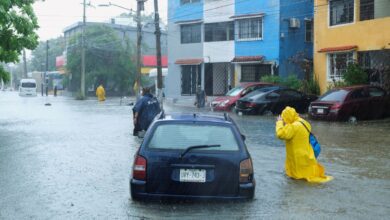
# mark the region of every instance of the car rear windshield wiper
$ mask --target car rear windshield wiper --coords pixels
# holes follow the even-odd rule
[[[222,145],[194,145],[196,146],[191,146],[187,148],[186,149],[180,156],[182,158],[183,158],[185,154],[194,149],[206,148],[219,147]]]

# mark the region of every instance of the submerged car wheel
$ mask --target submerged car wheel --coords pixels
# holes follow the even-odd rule
[[[357,118],[354,116],[349,116],[348,121],[350,123],[357,123]]]

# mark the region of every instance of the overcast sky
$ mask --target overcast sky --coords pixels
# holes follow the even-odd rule
[[[62,33],[64,28],[78,21],[82,21],[82,17],[83,9],[82,4],[83,0],[46,0],[43,2],[37,2],[34,4],[34,8],[40,28],[38,32],[40,40],[46,40],[60,36]],[[136,0],[87,0],[86,2],[96,6],[94,7],[87,7],[86,15],[87,17],[87,21],[92,21],[96,22],[107,21],[111,18],[127,11],[125,10],[114,6],[108,7],[99,7],[98,4],[108,4],[109,2],[128,8],[136,9]],[[167,0],[159,0],[159,10],[161,18],[165,21],[167,20]],[[153,0],[147,0],[145,7],[145,13],[149,14],[154,11],[154,7]]]

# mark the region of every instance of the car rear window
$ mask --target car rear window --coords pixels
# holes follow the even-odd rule
[[[220,145],[220,147],[206,148],[200,149],[203,150],[236,151],[239,150],[239,146],[232,130],[230,127],[213,125],[187,124],[161,124],[155,129],[151,139],[147,145],[147,148],[156,149],[179,149],[183,150],[191,146],[200,145]]]
[[[333,101],[342,102],[345,98],[347,96],[348,92],[347,90],[334,90],[336,91],[332,91],[328,92],[322,96],[319,100],[322,101]]]
[[[24,82],[24,84],[23,82],[21,86],[24,88],[35,88],[36,86],[36,84],[31,82]]]

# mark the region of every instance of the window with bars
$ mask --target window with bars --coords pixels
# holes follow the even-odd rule
[[[343,75],[346,71],[349,64],[354,62],[353,61],[353,52],[348,52],[344,53],[338,53],[328,54],[329,61],[328,64],[329,64],[328,69],[328,79],[331,80],[337,80],[335,81],[341,80]]]
[[[361,21],[375,19],[390,16],[390,0],[379,0],[381,1],[375,0],[360,0],[360,19]]]
[[[181,42],[182,44],[191,43],[200,43],[201,41],[201,24],[190,24],[186,25],[181,25]]]
[[[222,23],[217,23],[205,24],[205,42],[221,41],[225,41],[234,40],[234,23],[232,22],[224,22]]]
[[[255,40],[262,39],[263,35],[262,31],[263,27],[263,22],[261,17],[259,18],[241,19],[236,21],[237,23],[237,27],[238,31],[237,35],[239,40]]]
[[[305,42],[313,42],[313,21],[311,20],[306,20],[305,23]]]
[[[330,26],[351,23],[354,21],[354,0],[330,0],[329,2],[329,6],[330,14],[329,12],[330,18]]]

